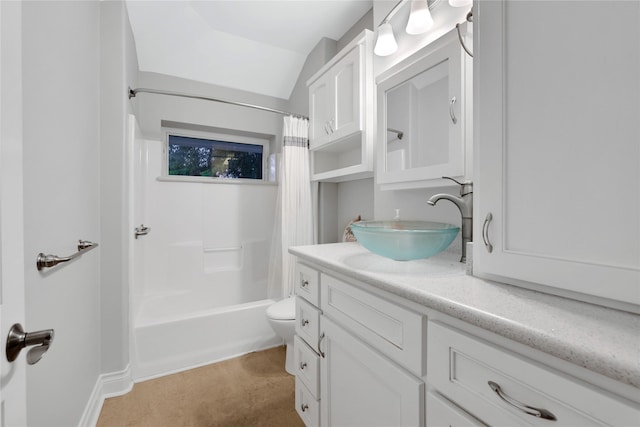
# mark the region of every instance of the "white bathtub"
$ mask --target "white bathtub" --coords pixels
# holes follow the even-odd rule
[[[211,304],[211,300],[195,292],[158,295],[144,298],[134,321],[132,351],[132,364],[134,380],[139,381],[223,360],[243,354],[276,346],[283,342],[273,331],[266,318],[266,308],[275,301],[268,299],[225,307],[207,308],[205,303]]]

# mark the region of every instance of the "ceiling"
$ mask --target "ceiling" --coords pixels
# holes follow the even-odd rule
[[[127,0],[127,6],[135,40],[140,70],[165,74],[284,99],[288,99],[308,55],[322,37],[337,40],[372,8],[372,0],[201,0],[197,1]]]

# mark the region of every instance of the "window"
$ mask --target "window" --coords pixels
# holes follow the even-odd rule
[[[180,129],[165,129],[166,175],[171,176],[182,176],[262,180],[265,161],[268,156],[266,148],[268,143],[266,139],[235,135],[216,134],[205,132],[187,131]]]

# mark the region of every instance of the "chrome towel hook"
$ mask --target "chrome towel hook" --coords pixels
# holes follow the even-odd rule
[[[138,239],[139,236],[144,236],[148,234],[151,230],[151,228],[147,226],[144,226],[144,224],[142,224],[138,227],[135,227],[134,230],[134,235],[135,239]]]

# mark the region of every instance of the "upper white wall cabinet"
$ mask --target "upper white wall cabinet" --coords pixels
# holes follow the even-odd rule
[[[471,112],[472,60],[463,50],[454,29],[387,70],[377,78],[377,160],[376,179],[382,190],[388,190],[451,185],[441,177],[448,176],[462,180],[471,179]]]
[[[310,129],[309,133],[312,162],[312,180],[337,182],[368,177],[372,175],[373,167],[373,89],[372,50],[373,32],[366,30],[352,42],[343,49],[308,81],[309,95]]]
[[[474,58],[476,173],[474,192],[474,274],[638,312],[640,307],[640,96],[640,2],[536,2],[502,1],[498,2],[477,2],[474,8],[475,43]],[[593,29],[579,34],[566,31],[567,22],[580,22],[581,27]]]

